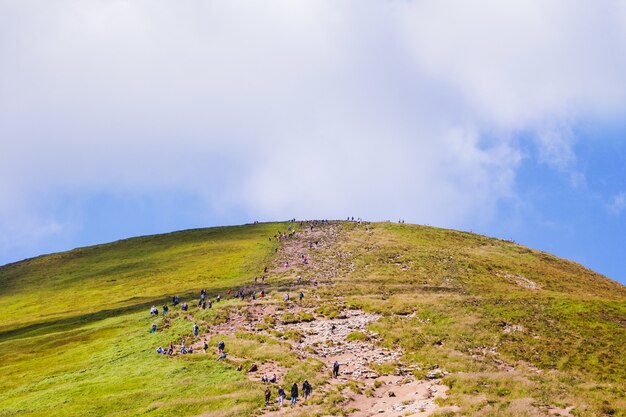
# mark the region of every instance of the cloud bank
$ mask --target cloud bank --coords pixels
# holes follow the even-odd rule
[[[123,195],[169,193],[172,189],[197,196],[219,218],[234,210],[252,219],[361,216],[373,219],[397,219],[455,227],[491,221],[502,200],[515,198],[516,175],[523,159],[531,157],[561,173],[574,185],[585,182],[577,170],[575,125],[582,120],[622,117],[626,106],[626,5],[616,2],[550,1],[546,2],[358,1],[249,2],[229,1],[4,1],[0,2],[0,232],[0,251],[71,233],[82,215],[79,202],[73,211],[49,209],[60,201],[77,201],[91,193]]]

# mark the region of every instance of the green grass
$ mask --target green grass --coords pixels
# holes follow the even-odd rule
[[[0,271],[0,303],[5,306],[0,312],[0,335],[49,326],[70,326],[122,313],[143,310],[154,303],[163,303],[175,294],[196,296],[202,287],[217,293],[248,280],[262,272],[263,265],[271,259],[274,246],[268,239],[282,224],[260,224],[234,227],[202,229],[129,239],[109,244],[77,249],[67,252],[40,257],[2,267]]]
[[[224,293],[227,289],[247,283],[270,262],[276,245],[267,239],[283,224],[261,224],[252,226],[204,229],[138,238],[36,258],[0,268],[0,371],[4,377],[0,381],[0,415],[155,415],[192,415],[215,410],[224,415],[244,415],[252,412],[261,402],[262,390],[229,365],[215,361],[214,355],[196,355],[171,358],[156,355],[155,348],[191,335],[192,323],[171,307],[169,328],[165,326],[162,317],[156,318],[159,330],[154,336],[148,332],[153,319],[148,315],[151,304],[159,306],[174,294],[197,298],[200,288],[206,288],[209,294]],[[198,314],[197,318],[211,324],[223,321],[225,311],[233,302],[226,301]]]
[[[574,416],[626,415],[626,288],[577,264],[509,242],[463,232],[411,225],[342,223],[338,241],[330,248],[313,250],[313,263],[326,258],[340,273],[330,286],[309,287],[304,303],[322,317],[338,318],[344,308],[357,308],[382,315],[381,320],[369,326],[378,336],[370,340],[383,346],[404,349],[403,365],[413,365],[418,378],[437,366],[451,373],[442,380],[450,389],[442,405],[460,406],[460,412],[444,411],[441,415],[493,416],[542,415],[549,406],[574,407]],[[197,299],[201,287],[213,295],[248,283],[274,260],[276,244],[267,237],[287,227],[276,223],[185,231],[137,238],[32,259],[0,268],[0,373],[0,416],[111,415],[186,416],[246,416],[258,413],[263,391],[262,385],[235,370],[237,360],[216,362],[216,341],[225,339],[230,357],[243,358],[245,364],[271,362],[286,369],[285,385],[307,378],[318,388],[329,375],[320,362],[299,360],[287,341],[302,338],[298,332],[288,331],[272,336],[241,331],[231,336],[213,336],[210,353],[170,358],[155,354],[156,347],[191,336],[192,321],[172,307],[167,322],[157,317],[158,333],[150,334],[149,306],[163,304],[173,295]],[[198,310],[190,303],[194,319],[203,327],[224,323],[231,312],[244,306],[239,300],[224,300],[209,310]],[[331,390],[325,398],[313,397],[309,414],[343,415],[341,394]],[[276,322],[291,323],[313,320],[312,314],[287,312],[278,298],[270,296],[279,311],[277,319],[268,316],[259,326],[270,331]],[[286,292],[293,281],[293,271],[272,277],[273,289]],[[385,363],[373,367],[382,375],[394,372],[398,363]],[[366,340],[368,333],[354,331],[349,340]],[[502,370],[505,365],[516,365],[513,372]],[[363,390],[358,384],[351,384],[353,390]]]

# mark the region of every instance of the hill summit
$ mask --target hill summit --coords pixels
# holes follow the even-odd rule
[[[407,224],[325,221],[295,221],[191,230],[136,238],[35,258],[0,267],[0,393],[0,416],[252,416],[551,416],[583,416],[626,415],[626,287],[573,262],[509,242],[469,233]]]

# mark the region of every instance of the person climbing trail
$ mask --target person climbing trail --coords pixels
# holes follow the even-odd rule
[[[297,383],[294,382],[291,388],[291,404],[292,406],[296,405],[297,400],[298,396],[298,387]]]
[[[304,397],[305,402],[311,394],[312,392],[312,387],[308,380],[303,381],[302,390]]]
[[[340,365],[339,364],[336,360],[333,365],[333,369],[332,374],[333,374],[333,378],[338,378]]]
[[[302,301],[304,297],[304,296],[303,292],[300,292],[299,295],[299,300]]]
[[[164,317],[167,313],[169,309],[167,306],[167,305],[164,304],[162,307],[162,313]]]
[[[151,327],[151,332],[153,335],[156,331],[157,327],[156,323],[153,323]]]
[[[218,344],[218,349],[220,353],[223,353],[225,348],[225,343],[224,341],[220,341]]]
[[[286,394],[281,385],[278,389],[278,406],[281,407],[283,406],[284,399],[286,398]]]
[[[197,324],[195,322],[193,326],[193,330],[194,336],[196,336],[197,337],[199,333],[199,328]]]
[[[271,397],[271,391],[269,387],[266,387],[265,392],[265,405],[268,406],[269,406]]]

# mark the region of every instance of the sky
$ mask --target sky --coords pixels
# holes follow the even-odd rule
[[[507,239],[571,259],[626,285],[626,1],[502,1],[318,0],[314,1],[0,0],[0,265],[47,253],[134,236],[189,228],[297,218],[391,220],[465,230]]]

